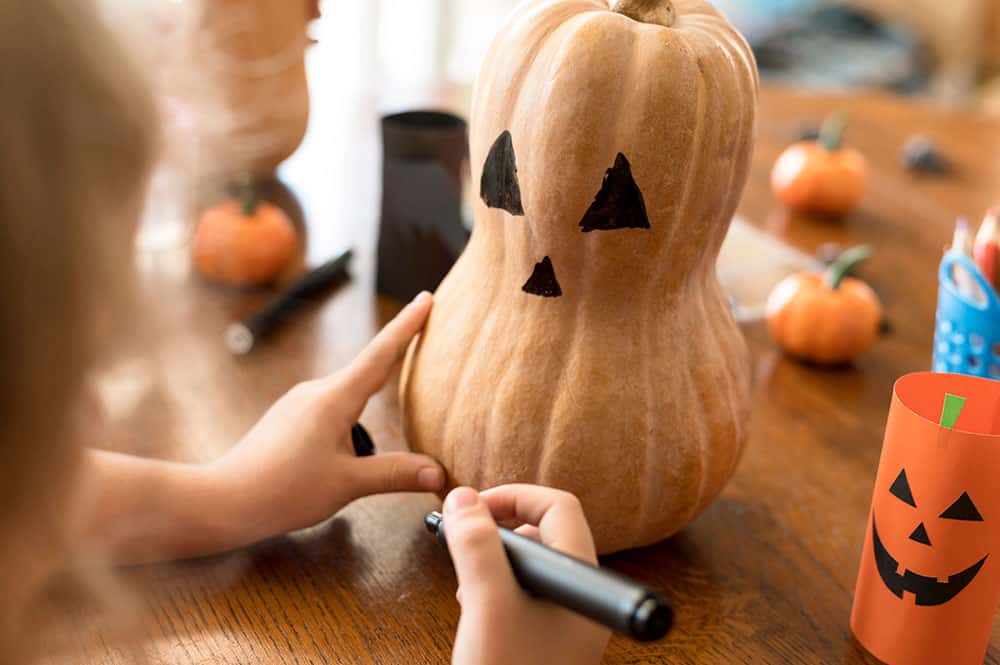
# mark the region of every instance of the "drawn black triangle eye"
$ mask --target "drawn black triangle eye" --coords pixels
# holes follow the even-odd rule
[[[623,154],[619,153],[612,168],[607,170],[600,190],[579,225],[583,233],[626,229],[649,229],[650,225],[642,193],[633,177],[629,161]]]
[[[900,473],[889,489],[890,493],[902,501],[914,507],[917,507],[911,491],[906,474],[905,469],[900,471]]]
[[[509,131],[504,131],[496,140],[490,150],[484,165],[481,180],[481,198],[488,207],[505,210],[513,215],[520,216],[524,215],[512,137]]]
[[[940,518],[945,519],[969,521],[984,521],[981,515],[969,496],[965,491],[949,508],[940,515]]]
[[[523,291],[529,294],[547,298],[554,298],[562,296],[562,290],[557,280],[554,267],[550,257],[546,256],[543,260],[535,265],[532,275],[522,288]]]

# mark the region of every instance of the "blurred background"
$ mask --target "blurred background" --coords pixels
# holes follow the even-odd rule
[[[956,103],[977,105],[1000,114],[1000,0],[714,0],[752,43],[764,77],[791,85],[829,90],[874,87]],[[493,34],[517,0],[372,0],[354,3],[337,0],[321,0],[324,19],[313,26],[325,47],[313,57],[336,66],[325,75],[335,76],[344,88],[377,87],[383,96],[383,106],[412,106],[431,84],[446,83],[457,88],[471,85]],[[104,0],[131,9],[145,2],[172,21],[196,4],[195,0]]]
[[[996,0],[752,0],[715,0],[715,4],[725,11],[752,43],[764,77],[797,86],[830,89],[876,87],[958,103],[977,104],[1000,114],[1000,89],[996,77],[1000,72],[1000,1]],[[377,62],[378,70],[390,88],[398,92],[428,78],[443,77],[457,85],[471,83],[493,32],[517,0],[375,0],[364,3],[325,2],[324,13],[360,28],[353,33],[376,47],[366,55]]]
[[[185,247],[201,204],[244,167],[246,152],[258,151],[269,136],[246,132],[248,115],[252,125],[264,115],[263,129],[291,126],[290,147],[297,145],[296,118],[285,116],[294,94],[268,83],[268,71],[283,72],[301,46],[297,24],[284,31],[266,25],[268,14],[303,14],[303,2],[312,21],[307,30],[315,43],[305,51],[308,82],[308,131],[300,147],[279,168],[276,175],[296,193],[307,218],[324,222],[310,225],[307,262],[317,262],[331,246],[374,246],[382,191],[382,144],[378,120],[384,115],[413,109],[438,109],[467,118],[473,83],[493,36],[518,0],[265,0],[101,0],[122,16],[144,17],[129,27],[153,62],[167,105],[167,154],[154,182],[139,245],[150,249],[160,271],[169,265],[178,277],[187,273],[185,252],[172,265],[161,249]],[[1000,116],[1000,0],[714,0],[751,42],[765,83],[802,92],[886,91],[916,100]],[[245,52],[199,46],[211,32],[224,45],[227,33],[241,38],[240,44],[258,44],[264,35],[275,48]],[[253,97],[227,97],[226,81],[235,75],[252,83]],[[744,263],[731,255],[726,246],[719,266],[736,266],[732,281],[722,270],[723,282],[745,282]],[[222,20],[208,30],[198,17],[204,7]],[[464,218],[468,226],[475,191],[464,187]],[[761,257],[760,242],[750,237],[745,257]],[[753,300],[759,304],[773,279],[767,279]],[[803,116],[800,129],[819,121]]]
[[[1000,114],[1000,0],[714,0],[751,42],[764,80],[801,91],[845,91],[875,89]],[[379,113],[419,108],[440,108],[465,116],[475,77],[494,33],[518,0],[289,0],[318,7],[323,17],[309,27],[318,44],[307,52],[307,66],[314,113],[312,125],[349,127],[330,114],[352,114],[359,104]],[[174,159],[207,162],[225,146],[187,145],[183,137],[194,135],[193,124],[200,124],[200,135],[226,135],[226,128],[207,124],[227,121],[217,109],[225,106],[201,66],[190,68],[189,45],[180,42],[200,39],[197,13],[202,5],[238,8],[226,11],[238,17],[240,4],[219,0],[101,0],[125,16],[149,15],[135,10],[142,6],[157,16],[157,21],[136,22],[132,28],[152,55],[165,95],[172,100],[172,127],[177,130],[169,143]]]

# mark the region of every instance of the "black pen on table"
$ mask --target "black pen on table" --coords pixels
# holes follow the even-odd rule
[[[636,640],[646,642],[662,639],[673,625],[673,612],[661,594],[623,576],[576,559],[508,529],[499,527],[500,536],[516,579],[526,591],[566,608]],[[440,512],[432,512],[423,519],[427,529],[438,537],[440,543],[446,545],[443,516]]]
[[[243,321],[230,325],[225,332],[225,341],[228,349],[235,355],[244,355],[250,352],[258,342],[271,333],[314,295],[342,277],[346,268],[353,256],[353,250],[347,249],[319,267],[311,271],[279,295],[261,310]]]

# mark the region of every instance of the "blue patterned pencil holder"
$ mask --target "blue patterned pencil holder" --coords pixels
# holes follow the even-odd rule
[[[994,288],[988,284],[969,257],[959,252],[947,252],[941,264],[939,275],[940,286],[937,313],[933,368],[935,372],[957,373],[1000,380],[1000,301]],[[953,277],[955,266],[963,266],[986,294],[986,303],[981,303],[961,293]]]

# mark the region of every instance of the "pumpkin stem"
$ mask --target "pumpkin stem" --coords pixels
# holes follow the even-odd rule
[[[612,0],[611,11],[621,14],[639,22],[653,24],[658,24],[670,28],[676,20],[676,11],[671,0]]]
[[[847,125],[847,114],[843,111],[836,111],[829,116],[824,122],[821,128],[818,141],[828,152],[835,152],[841,149],[843,141],[843,135]]]
[[[863,245],[846,250],[830,265],[825,274],[824,280],[827,287],[833,290],[839,289],[842,283],[849,273],[855,266],[871,257],[873,253],[872,247],[868,245]]]
[[[248,217],[253,216],[260,204],[260,199],[254,182],[251,176],[246,176],[240,183],[238,187],[238,198],[243,216]]]

